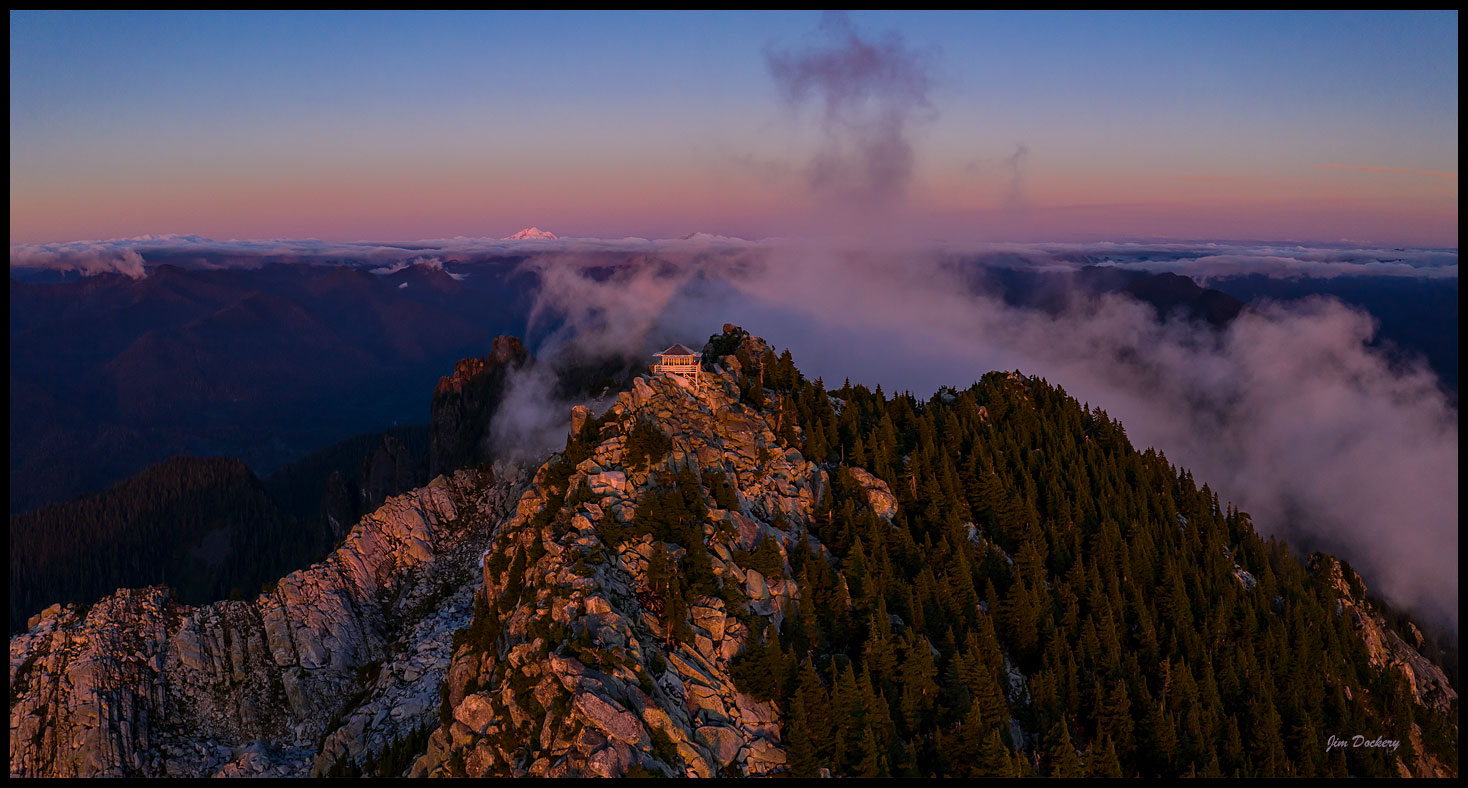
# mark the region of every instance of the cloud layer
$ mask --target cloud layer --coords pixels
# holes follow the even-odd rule
[[[646,348],[676,340],[695,343],[729,320],[792,350],[805,371],[837,384],[842,378],[926,396],[942,385],[964,386],[991,369],[1014,369],[1041,376],[1122,421],[1136,446],[1157,448],[1253,516],[1258,530],[1285,538],[1299,549],[1329,549],[1358,566],[1377,590],[1442,625],[1457,629],[1457,418],[1427,368],[1396,368],[1370,348],[1372,319],[1333,300],[1313,299],[1290,307],[1271,305],[1248,312],[1222,331],[1157,318],[1150,308],[1120,295],[1084,300],[1057,316],[1013,307],[968,292],[958,273],[934,256],[915,252],[901,256],[786,247],[772,253],[731,259],[641,261],[616,277],[599,279],[566,264],[541,292],[540,314],[563,314],[568,332],[585,326],[602,345]]]
[[[431,239],[402,244],[363,242],[328,242],[311,239],[216,240],[197,236],[157,236],[57,244],[12,244],[9,260],[13,273],[48,271],[80,274],[119,273],[138,278],[160,262],[200,269],[228,267],[253,268],[273,261],[366,267],[376,273],[393,273],[413,264],[439,268],[448,263],[468,263],[487,257],[520,257],[535,260],[537,267],[551,268],[555,260],[584,260],[602,253],[619,262],[637,254],[671,259],[694,258],[700,255],[774,254],[805,249],[805,242],[780,239],[752,240],[700,233],[677,239],[597,238],[516,241],[488,238]],[[1456,279],[1458,250],[1290,245],[1200,241],[1157,243],[1135,242],[992,244],[911,244],[903,249],[973,259],[992,265],[1046,269],[1073,269],[1088,265],[1110,265],[1148,272],[1170,272],[1190,276],[1205,286],[1210,279],[1253,274],[1292,279],[1361,276],[1392,276],[1429,279]],[[1012,195],[1021,205],[1024,199],[1017,172],[1026,151],[1022,146],[1006,162],[1015,173]]]
[[[526,334],[542,355],[570,345],[587,354],[642,354],[675,340],[695,345],[730,321],[792,350],[807,373],[929,395],[941,385],[965,385],[991,369],[1016,369],[1041,376],[1122,420],[1136,445],[1157,447],[1255,517],[1257,527],[1301,547],[1330,549],[1357,565],[1388,596],[1455,630],[1457,618],[1457,412],[1443,398],[1434,375],[1422,366],[1394,366],[1368,346],[1374,328],[1370,317],[1330,300],[1258,306],[1221,331],[1159,320],[1149,308],[1120,296],[1078,299],[1060,315],[1015,308],[971,292],[963,277],[963,264],[1067,271],[1092,264],[1183,273],[1199,280],[1244,274],[1294,278],[1382,275],[1456,280],[1457,250],[1368,249],[1204,243],[1127,243],[840,249],[828,244],[701,237],[663,241],[575,239],[527,242],[458,238],[398,245],[328,243],[308,240],[226,241],[178,237],[12,248],[12,271],[46,269],[143,275],[152,257],[200,267],[247,266],[282,260],[358,265],[378,272],[413,264],[470,272],[478,258],[515,256],[540,282]],[[501,445],[539,447],[565,428],[567,402],[544,407],[548,382],[529,377],[516,383]]]

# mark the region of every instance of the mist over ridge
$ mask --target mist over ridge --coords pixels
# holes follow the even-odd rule
[[[1125,294],[1079,294],[1058,312],[1011,306],[996,293],[976,292],[961,266],[941,255],[852,252],[808,247],[728,262],[689,258],[669,264],[635,263],[609,277],[587,277],[571,264],[553,265],[537,295],[536,312],[562,314],[561,332],[543,343],[582,341],[630,352],[709,334],[711,315],[736,323],[793,352],[801,368],[837,387],[843,379],[929,397],[941,386],[964,387],[988,370],[1017,370],[1044,378],[1121,421],[1138,448],[1154,447],[1253,516],[1261,532],[1285,538],[1298,549],[1334,550],[1375,579],[1387,596],[1455,629],[1457,613],[1457,411],[1423,362],[1393,359],[1369,345],[1376,327],[1370,316],[1330,298],[1258,303],[1221,329],[1157,312]]]
[[[1076,277],[1088,273],[1182,274],[1197,282],[1226,289],[1231,282],[1280,280],[1309,293],[1313,283],[1395,281],[1442,289],[1457,281],[1457,250],[1337,248],[1207,242],[955,246],[854,241],[745,240],[696,234],[686,239],[563,239],[521,242],[473,238],[389,246],[293,241],[224,242],[175,237],[12,249],[12,278],[113,271],[146,278],[161,262],[201,271],[292,263],[355,267],[407,297],[429,283],[446,288],[489,287],[524,312],[502,313],[502,330],[522,333],[538,356],[572,344],[582,352],[640,356],[674,340],[695,343],[732,321],[793,351],[802,368],[837,385],[842,379],[929,396],[941,386],[965,386],[987,371],[1016,369],[1045,378],[1124,422],[1135,444],[1155,447],[1255,517],[1258,528],[1305,548],[1333,549],[1359,566],[1392,598],[1456,625],[1457,413],[1432,370],[1411,354],[1388,355],[1372,343],[1378,325],[1371,315],[1329,297],[1257,302],[1222,328],[1158,313],[1125,293],[1098,293],[1075,286]],[[507,443],[543,443],[561,429],[569,402],[538,409],[548,397],[519,390],[525,427]],[[1032,276],[1042,283],[1047,310],[1017,304],[995,285],[1007,276]]]

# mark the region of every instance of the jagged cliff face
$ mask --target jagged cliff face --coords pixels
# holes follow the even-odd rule
[[[429,479],[466,465],[489,460],[487,445],[490,423],[504,392],[509,373],[525,364],[530,358],[529,353],[518,338],[502,336],[494,339],[492,353],[481,358],[467,358],[457,362],[452,374],[441,378],[435,389],[430,410]]]
[[[1367,586],[1355,571],[1328,555],[1314,553],[1307,564],[1311,572],[1322,577],[1340,596],[1336,601],[1336,615],[1347,618],[1362,640],[1372,666],[1381,670],[1400,674],[1418,704],[1441,713],[1449,713],[1459,697],[1441,668],[1421,654],[1422,637],[1414,625],[1408,625],[1417,642],[1411,645],[1387,623],[1386,619],[1366,598]],[[1442,763],[1421,745],[1421,726],[1413,723],[1414,750],[1420,755],[1415,774],[1405,772],[1404,776],[1434,777],[1456,777],[1456,770]]]
[[[484,561],[482,594],[504,612],[496,637],[463,644],[456,652],[446,688],[443,724],[411,772],[418,776],[762,775],[783,771],[786,759],[775,709],[736,690],[730,662],[767,624],[777,626],[791,612],[801,590],[790,576],[789,555],[793,545],[806,538],[819,556],[826,550],[804,530],[828,482],[827,473],[776,438],[777,416],[740,402],[733,373],[713,374],[697,392],[679,378],[663,377],[636,381],[599,421],[592,421],[590,455],[565,474],[553,457],[520,501],[516,516],[505,526]],[[690,601],[690,627],[677,635],[671,629],[649,572],[656,551],[667,548],[674,563],[688,551],[659,543],[651,535],[609,541],[608,532],[632,527],[638,501],[675,469],[722,473],[733,485],[732,507],[721,508],[705,477],[699,488],[708,515],[694,525],[722,591]],[[672,448],[650,465],[628,454],[629,436],[640,421],[668,437]],[[767,575],[739,566],[735,551],[754,551],[762,543],[774,544],[780,570]],[[864,473],[859,479],[879,514],[890,515],[892,499],[884,483]],[[482,609],[480,616],[501,616],[498,609]]]
[[[121,590],[88,609],[52,606],[10,643],[10,774],[22,776],[308,774],[314,764],[365,755],[434,718],[438,689],[449,659],[451,633],[467,621],[476,576],[468,571],[494,525],[508,516],[523,487],[512,468],[494,473],[461,472],[394,499],[361,521],[327,560],[281,579],[274,590],[255,599],[189,607],[172,602],[166,587]]]
[[[1411,625],[1418,641],[1414,647],[1388,626],[1385,617],[1366,600],[1366,585],[1358,574],[1330,556],[1315,553],[1310,559],[1309,566],[1313,573],[1323,574],[1325,580],[1341,595],[1336,603],[1338,615],[1349,617],[1354,628],[1359,632],[1374,667],[1398,671],[1408,683],[1414,697],[1420,705],[1446,713],[1458,696],[1440,667],[1421,655],[1416,648],[1421,646],[1421,634]]]
[[[788,549],[803,538],[822,556],[826,550],[803,530],[828,480],[825,472],[776,439],[777,417],[739,402],[733,375],[723,372],[697,393],[674,379],[638,380],[595,425],[591,455],[553,485],[555,457],[526,489],[511,468],[487,475],[466,470],[389,501],[355,527],[327,561],[288,576],[260,598],[192,608],[174,603],[164,587],[120,591],[87,610],[53,605],[11,642],[11,774],[24,776],[314,774],[372,758],[413,732],[438,727],[414,774],[619,775],[638,767],[662,774],[763,774],[781,771],[785,760],[775,708],[737,692],[729,664],[767,622],[777,627],[800,593],[788,570]],[[701,491],[712,508],[699,524],[715,575],[730,593],[698,598],[690,611],[693,629],[676,637],[649,587],[652,536],[605,544],[597,534],[604,517],[629,523],[638,500],[668,468],[723,472],[731,483],[735,506],[718,508],[710,490]],[[468,401],[490,373],[521,356],[498,345],[496,354],[442,381],[435,402]],[[628,434],[639,421],[669,438],[672,447],[651,463],[624,457]],[[502,636],[487,648],[465,640],[476,590]],[[765,541],[776,548],[783,570],[766,575],[735,563],[734,551],[753,551]],[[863,473],[875,509],[890,516],[894,500],[881,481]],[[563,507],[566,489],[590,490],[591,498]]]

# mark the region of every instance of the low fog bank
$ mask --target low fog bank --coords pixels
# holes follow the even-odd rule
[[[311,239],[216,240],[199,236],[160,236],[48,244],[17,244],[10,247],[11,277],[38,278],[44,275],[82,277],[108,273],[142,278],[162,263],[200,270],[227,268],[252,269],[275,263],[355,266],[386,275],[416,265],[464,274],[484,260],[533,256],[585,258],[598,255],[619,261],[631,255],[678,256],[762,254],[807,247],[802,241],[781,239],[752,240],[694,232],[685,238],[653,240],[633,237],[617,239],[573,238],[514,240],[487,238],[432,239],[408,243],[330,242]],[[1074,270],[1086,266],[1112,266],[1151,273],[1171,272],[1189,276],[1205,286],[1213,279],[1253,275],[1282,279],[1315,279],[1376,276],[1437,280],[1457,279],[1457,249],[1393,248],[1216,241],[1184,242],[996,243],[930,243],[948,256],[976,260],[987,265],[1038,270]],[[869,235],[863,237],[868,248],[884,241]]]
[[[1221,330],[1159,317],[1152,308],[1121,295],[1081,296],[1058,315],[1008,306],[999,298],[970,290],[961,272],[940,254],[844,251],[788,246],[718,255],[638,256],[617,267],[579,263],[573,255],[545,256],[526,263],[542,275],[534,321],[556,323],[544,345],[574,344],[638,357],[676,340],[696,346],[731,321],[793,353],[802,370],[836,387],[845,379],[926,397],[943,385],[967,386],[988,370],[1016,370],[1041,377],[1121,420],[1136,446],[1155,447],[1251,515],[1260,532],[1284,538],[1299,550],[1329,549],[1358,567],[1375,591],[1441,625],[1457,631],[1457,415],[1425,365],[1392,363],[1368,346],[1375,328],[1370,317],[1330,299],[1258,305]],[[565,430],[565,403],[556,403],[558,430]]]

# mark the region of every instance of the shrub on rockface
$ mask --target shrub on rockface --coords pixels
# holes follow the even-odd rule
[[[598,538],[609,547],[615,547],[625,540],[629,533],[628,529],[622,525],[611,508],[607,506],[596,526]]]
[[[730,675],[739,691],[761,701],[779,700],[785,698],[794,667],[793,660],[781,650],[780,639],[772,628],[768,628],[756,641],[748,645],[730,661]]]
[[[474,612],[469,626],[455,631],[453,638],[453,646],[455,650],[467,643],[478,653],[492,652],[501,630],[500,616],[492,614],[482,592],[476,592],[474,600]]]
[[[628,432],[623,455],[623,463],[630,469],[637,471],[645,470],[662,461],[672,449],[672,441],[657,426],[639,418]]]
[[[739,510],[738,496],[726,474],[721,471],[711,471],[701,474],[702,485],[708,488],[717,507],[726,510]]]
[[[779,550],[773,539],[764,538],[754,551],[739,550],[734,552],[733,557],[736,563],[743,568],[756,570],[763,576],[769,578],[778,578],[784,575],[784,562]]]
[[[713,365],[725,356],[734,354],[739,348],[744,339],[749,336],[748,332],[736,326],[726,324],[723,328],[723,334],[712,335],[703,350],[703,362],[707,365]]]
[[[674,543],[689,549],[695,541],[703,543],[703,522],[708,514],[696,478],[688,472],[675,475],[670,483],[666,476],[655,475],[648,489],[638,500],[631,525],[633,536],[650,535],[659,540]]]

